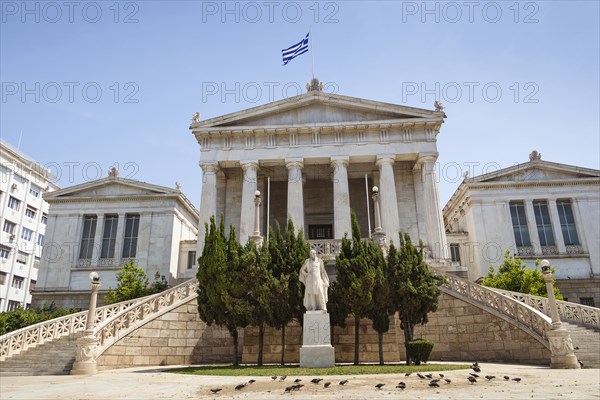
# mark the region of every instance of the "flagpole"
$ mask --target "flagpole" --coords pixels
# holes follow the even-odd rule
[[[309,42],[311,55],[312,61],[312,76],[313,80],[315,78],[314,69],[314,53],[312,43],[314,39],[313,38],[315,37],[310,37],[312,27],[309,27],[309,38],[310,36]]]

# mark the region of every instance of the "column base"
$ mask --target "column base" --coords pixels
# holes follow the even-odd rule
[[[303,345],[300,349],[300,368],[330,368],[335,366],[335,349],[330,345]]]
[[[304,314],[303,323],[303,345],[300,349],[300,367],[311,368],[329,368],[335,366],[335,350],[331,345],[330,330],[330,317],[328,313],[324,311],[308,311]]]
[[[90,363],[79,362],[75,362],[70,372],[70,375],[93,375],[97,373],[97,367],[96,362]]]
[[[579,369],[580,365],[574,351],[569,332],[566,329],[562,328],[559,321],[556,329],[552,329],[546,332],[549,341],[551,354],[551,368],[562,369]]]

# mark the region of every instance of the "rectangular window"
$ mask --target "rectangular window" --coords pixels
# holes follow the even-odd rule
[[[27,264],[29,256],[29,254],[22,251],[18,251],[17,256],[16,262],[22,264]]]
[[[44,235],[40,234],[38,234],[37,239],[37,245],[43,246],[44,240]]]
[[[595,307],[594,299],[591,297],[583,297],[579,299],[581,304],[586,306]]]
[[[533,206],[537,229],[540,241],[540,246],[554,246],[555,244],[549,213],[547,201],[534,201]]]
[[[4,285],[6,280],[6,273],[4,272],[0,272],[0,285]]]
[[[557,200],[557,206],[561,228],[565,244],[566,245],[580,245],[576,228],[571,202],[570,200]]]
[[[118,224],[118,215],[107,215],[104,220],[104,227],[102,243],[101,254],[101,258],[106,259],[114,258],[116,239],[117,230]]]
[[[7,311],[11,311],[15,310],[20,307],[21,303],[20,303],[16,301],[9,300],[7,308]]]
[[[6,220],[5,221],[3,227],[3,231],[10,234],[14,234],[16,224],[10,221]]]
[[[35,218],[37,211],[36,209],[28,205],[25,212],[26,216],[33,219],[34,218]]]
[[[93,253],[95,230],[96,232],[97,216],[85,216],[84,221],[81,244],[79,259],[91,259]]]
[[[187,269],[192,269],[193,267],[196,263],[196,251],[188,251],[188,258]]]
[[[31,185],[29,191],[29,193],[35,197],[39,197],[41,189],[38,187],[34,185]]]
[[[525,206],[523,202],[510,202],[510,209],[513,228],[513,232],[515,237],[516,246],[520,247],[525,246],[530,246],[531,244],[528,230],[526,217],[525,210]]]
[[[24,240],[29,241],[31,241],[32,237],[33,231],[27,228],[23,227],[22,230],[21,238]]]
[[[11,250],[12,249],[8,247],[3,245],[0,245],[0,258],[1,258],[6,260],[10,254]]]
[[[34,290],[37,282],[38,281],[32,280],[30,282],[29,290],[30,292]]]
[[[45,225],[47,224],[47,220],[48,218],[46,214],[43,214],[41,219],[41,223]]]
[[[19,211],[20,207],[21,201],[17,199],[10,195],[8,203],[8,207],[17,211]]]
[[[20,277],[15,275],[14,277],[13,275],[12,287],[16,289],[21,289],[23,288],[24,278]]]
[[[34,259],[34,262],[33,267],[37,269],[39,269],[41,260],[41,258],[36,256]]]
[[[308,230],[309,228],[309,239],[317,240],[322,239],[333,239],[333,225],[329,224],[321,224],[319,225],[309,225]]]
[[[126,215],[126,220],[124,240],[122,256],[124,258],[135,258],[136,256],[138,233],[140,217],[139,215]]]
[[[459,262],[461,261],[460,256],[460,248],[459,244],[455,243],[451,243],[453,244],[450,244],[451,260],[453,262]]]

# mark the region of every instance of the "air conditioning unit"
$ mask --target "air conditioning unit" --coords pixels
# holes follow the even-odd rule
[[[16,190],[18,186],[17,185],[16,183],[13,183],[11,187],[12,190]]]
[[[9,237],[11,241],[15,239],[16,238],[15,234],[11,234]]]

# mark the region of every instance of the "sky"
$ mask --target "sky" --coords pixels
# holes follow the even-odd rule
[[[1,1],[0,33],[0,137],[51,171],[61,188],[105,177],[111,167],[118,166],[121,176],[174,188],[177,180],[188,198],[198,207],[201,188],[200,147],[188,128],[192,114],[197,111],[206,119],[301,94],[313,71],[328,92],[432,110],[435,99],[444,103],[447,118],[438,136],[438,173],[441,207],[448,201],[467,170],[473,176],[525,162],[533,149],[540,151],[544,160],[590,168],[600,169],[599,1],[459,1],[455,2],[389,1],[308,2],[136,1]],[[280,51],[301,40],[310,29],[312,50],[283,66]]]

